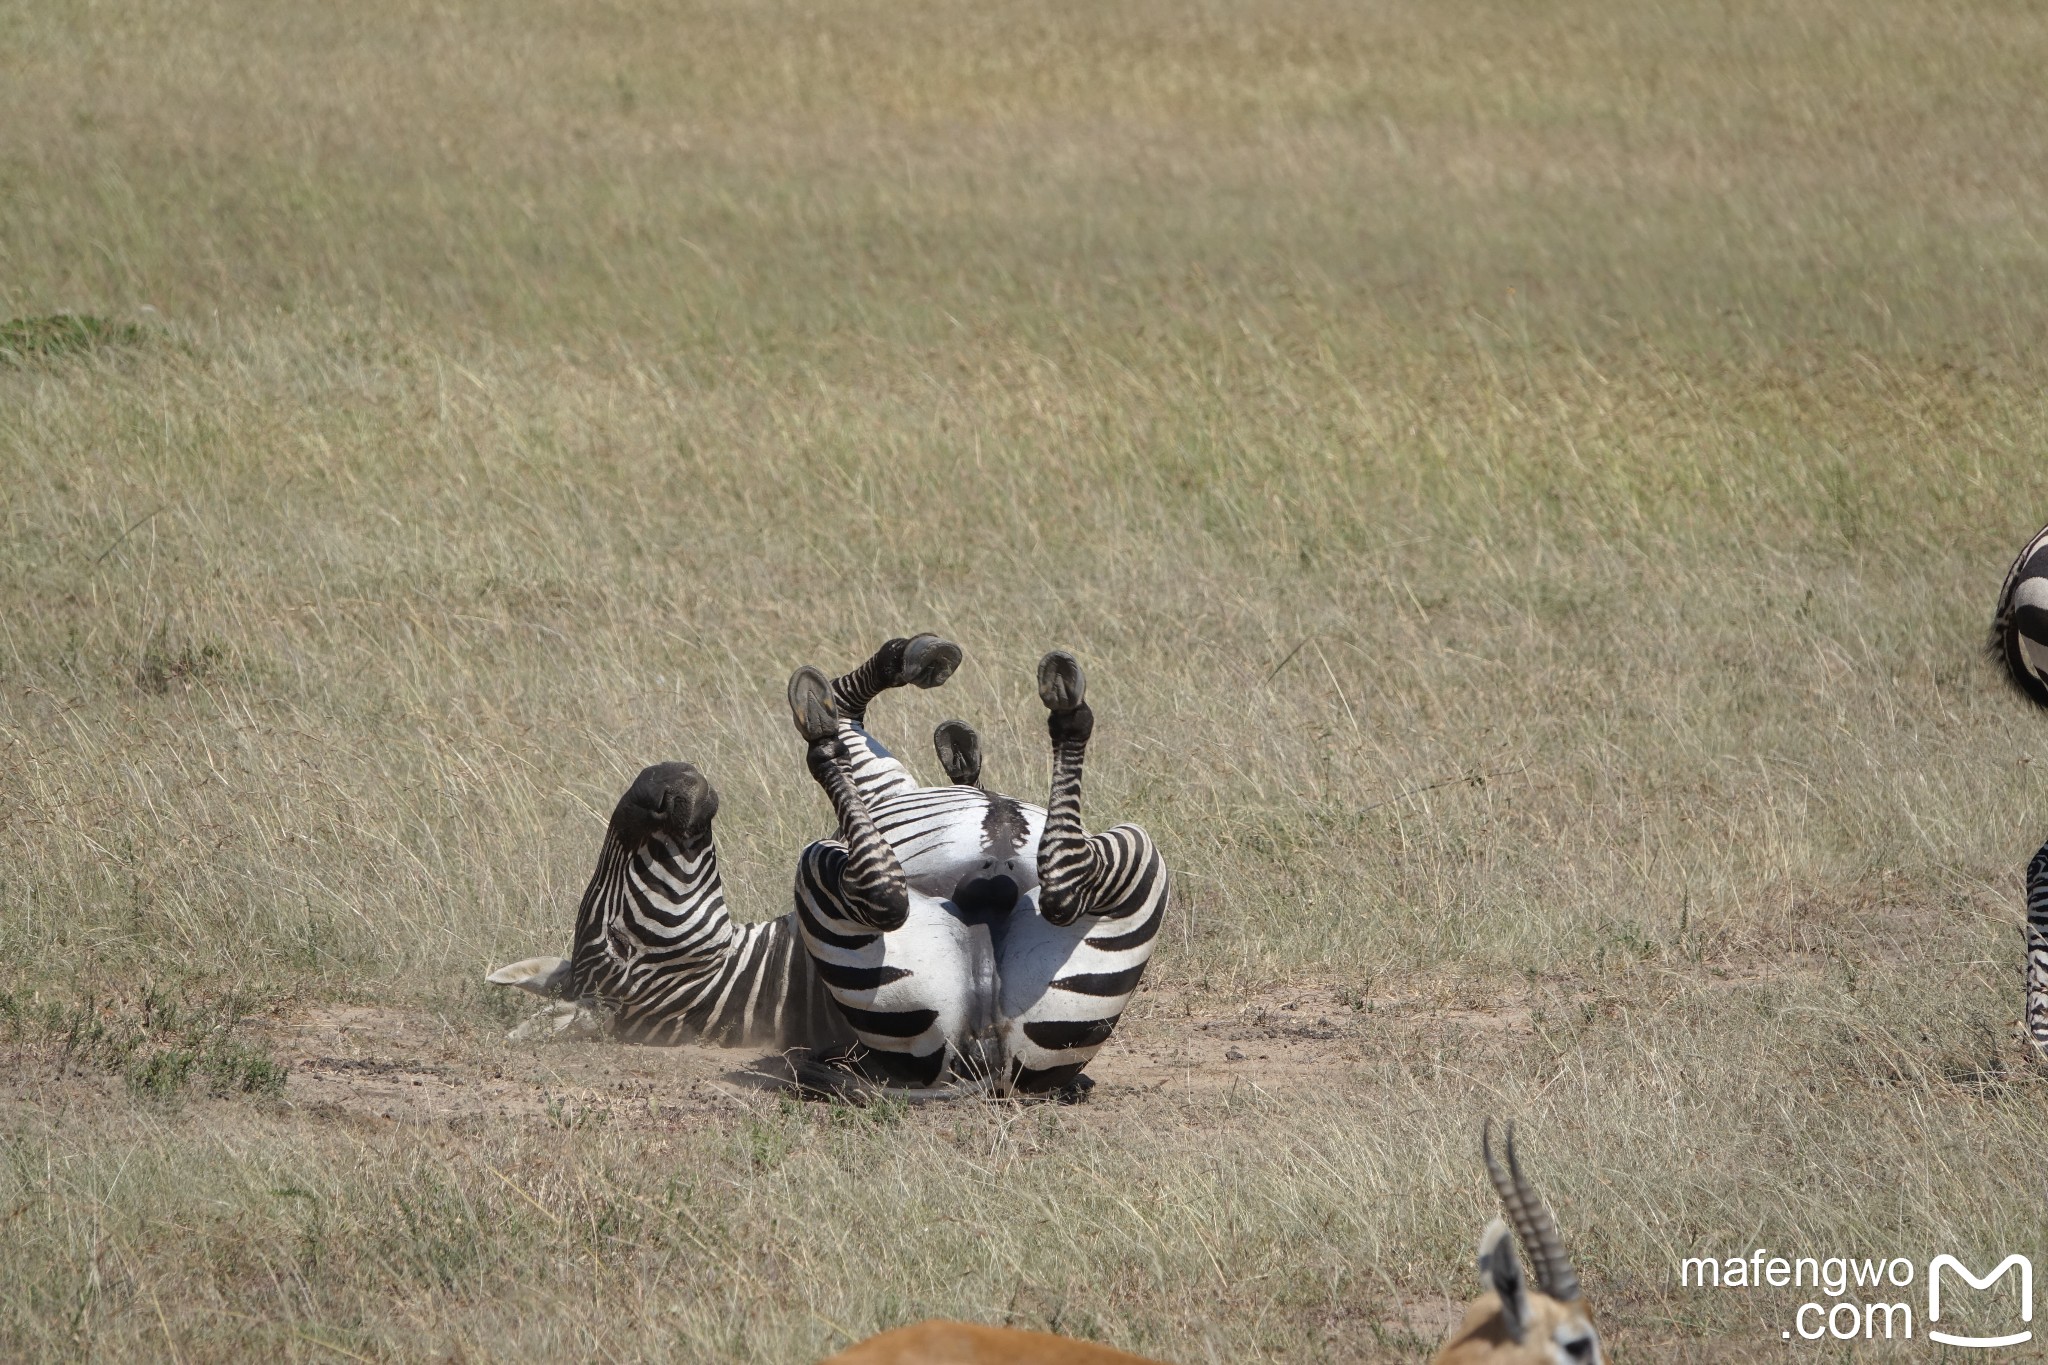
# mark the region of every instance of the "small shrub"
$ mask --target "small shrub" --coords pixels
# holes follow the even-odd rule
[[[160,630],[150,640],[135,671],[134,680],[139,689],[157,695],[165,695],[174,686],[188,688],[195,682],[218,670],[228,657],[227,650],[213,642],[171,642],[166,631]]]
[[[179,996],[150,987],[137,999],[87,999],[67,1003],[35,1000],[19,992],[0,991],[0,1036],[54,1046],[66,1064],[121,1076],[137,1096],[161,1102],[176,1102],[198,1083],[211,1095],[274,1095],[282,1092],[289,1070],[259,1045],[232,1036],[246,1011],[246,1002],[233,995],[217,997]]]
[[[109,347],[139,345],[144,339],[142,328],[130,323],[118,323],[90,314],[59,313],[46,315],[19,317],[0,324],[0,364],[19,365],[36,359],[55,359]]]
[[[151,1049],[128,1068],[127,1077],[131,1089],[141,1096],[162,1102],[171,1101],[182,1095],[199,1061],[197,1054],[185,1048]]]

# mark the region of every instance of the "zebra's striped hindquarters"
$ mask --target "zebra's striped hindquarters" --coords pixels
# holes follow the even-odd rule
[[[1008,1054],[1024,1089],[1044,1089],[1071,1081],[1107,1040],[1143,976],[1169,900],[1170,878],[1150,837],[1134,825],[1120,825],[1107,832],[1124,875],[1119,897],[1068,925],[1056,925],[1035,912],[1013,926],[1002,987]]]
[[[819,974],[865,1047],[860,1069],[886,1084],[914,1088],[987,1084],[998,1092],[1053,1090],[1071,1083],[1107,1040],[1141,979],[1169,898],[1169,876],[1151,840],[1134,826],[1119,826],[1107,836],[1122,873],[1119,898],[1068,925],[1051,924],[1038,911],[1037,844],[1045,822],[1044,810],[969,787],[913,791],[875,803],[875,823],[899,854],[910,889],[910,913],[901,928],[876,931],[849,915],[839,888],[847,852],[836,839],[812,844],[800,861],[796,890],[797,916]]]
[[[1994,616],[1990,649],[2003,665],[2012,684],[2036,703],[2048,708],[2048,526],[2035,534],[2016,557],[2002,586]]]

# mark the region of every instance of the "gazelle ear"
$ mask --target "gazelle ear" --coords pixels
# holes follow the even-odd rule
[[[1487,1226],[1482,1236],[1477,1262],[1483,1287],[1498,1294],[1504,1324],[1510,1336],[1519,1343],[1524,1337],[1529,1319],[1529,1304],[1524,1278],[1507,1224],[1497,1216]]]
[[[486,976],[487,983],[517,987],[545,997],[558,996],[568,981],[571,963],[566,959],[543,955],[500,967]]]

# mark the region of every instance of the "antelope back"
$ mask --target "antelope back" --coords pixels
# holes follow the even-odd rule
[[[1044,1333],[944,1320],[932,1320],[875,1335],[820,1365],[1160,1365],[1153,1361],[1097,1344]]]
[[[1482,1154],[1509,1222],[1495,1217],[1482,1236],[1477,1262],[1483,1289],[1446,1345],[1433,1358],[1433,1365],[1605,1365],[1601,1344],[1575,1272],[1548,1206],[1535,1194],[1518,1163],[1512,1125],[1507,1129],[1505,1169],[1492,1155],[1489,1123],[1482,1131]],[[879,1334],[836,1355],[820,1365],[1160,1365],[1155,1361],[1095,1344],[1047,1334],[944,1320],[933,1320]],[[1530,1260],[1533,1279],[1526,1276],[1514,1249],[1517,1237]]]

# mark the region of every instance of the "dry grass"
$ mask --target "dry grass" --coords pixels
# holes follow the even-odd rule
[[[1622,1360],[1754,1358],[1798,1299],[1678,1290],[1676,1258],[1699,1251],[2048,1253],[2032,1201],[2046,1085],[2015,1040],[2019,866],[2041,833],[2040,728],[1978,660],[1997,574],[2048,505],[2047,15],[2024,4],[1023,4],[44,5],[0,4],[0,321],[78,310],[114,319],[87,344],[0,350],[0,987],[16,1078],[0,1115],[0,1349],[17,1356],[365,1359],[485,1356],[802,1360],[910,1315],[1010,1315],[1181,1359],[1419,1359],[1486,1212],[1472,1146],[1480,1114],[1521,1114]],[[605,809],[642,762],[687,756],[722,787],[722,844],[742,914],[778,909],[794,851],[825,822],[777,700],[794,664],[851,662],[883,635],[929,626],[962,640],[970,663],[942,694],[888,701],[879,723],[913,753],[944,713],[983,725],[995,784],[1029,795],[1046,768],[1029,667],[1052,644],[1084,657],[1102,716],[1090,809],[1147,823],[1183,877],[1140,1036],[1171,1045],[1172,1009],[1223,1014],[1277,989],[1356,1003],[1361,1051],[1302,1085],[1107,1094],[1086,1109],[841,1113],[736,1099],[682,1112],[382,1122],[204,1078],[315,1005],[376,1001],[445,1022],[449,1062],[543,1086],[556,1060],[501,1048],[482,968],[562,945]]]

